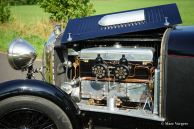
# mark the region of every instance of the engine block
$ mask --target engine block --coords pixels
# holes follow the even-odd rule
[[[107,98],[110,96],[114,96],[118,98],[119,99],[128,100],[126,101],[135,102],[143,103],[146,101],[146,97],[148,97],[148,87],[146,83],[128,83],[110,82],[97,81],[93,81],[83,80],[81,83],[81,96],[83,99],[87,99],[102,100]]]
[[[83,103],[91,105],[108,105],[108,98],[114,97],[116,101],[118,107],[126,106],[130,107],[131,103],[140,104],[145,103],[147,98],[152,98],[152,93],[153,83],[152,79],[154,70],[153,61],[155,49],[151,47],[123,47],[117,44],[117,46],[107,47],[100,47],[86,48],[81,50],[79,54],[79,62],[80,67],[79,74],[81,79],[80,86],[80,98]]]
[[[116,61],[121,60],[119,59],[123,56],[121,55],[125,55],[125,58],[130,61],[143,62],[152,62],[153,60],[153,54],[155,50],[153,49],[155,48],[147,47],[148,48],[144,47],[124,47],[117,45],[116,47],[116,45],[112,47],[98,47],[82,49],[80,52],[80,59],[83,60],[95,60],[98,54],[100,54],[103,60],[114,61],[112,60]]]

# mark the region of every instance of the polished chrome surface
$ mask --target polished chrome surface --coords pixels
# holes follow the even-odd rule
[[[94,47],[96,48],[92,48],[82,49],[80,52],[80,59],[91,60],[97,59],[96,58],[99,53],[103,60],[120,60],[123,54],[125,55],[125,58],[129,61],[141,61],[151,62],[153,61],[154,51],[155,51],[154,48],[148,47],[140,47],[136,48],[124,47],[120,48],[110,47]]]
[[[106,26],[115,25],[129,23],[143,21],[145,20],[145,17],[144,10],[139,10],[137,11],[128,12],[113,14],[107,15],[103,17],[99,20],[98,24],[102,26]]]
[[[54,55],[54,50],[56,39],[61,35],[62,31],[61,25],[56,25],[54,28],[53,32],[50,35],[48,39],[48,40],[44,46],[44,60],[43,58],[44,64],[43,62],[45,69],[44,68],[45,81],[46,81],[52,84],[55,84],[55,74],[54,65],[56,65],[54,61],[55,56]]]
[[[54,77],[54,68],[53,70],[54,66],[54,44],[56,40],[56,37],[54,32],[52,33],[51,34],[47,42],[44,47],[44,54],[45,54],[44,58],[45,72],[44,71],[45,76],[45,80],[50,83],[53,84],[55,84]]]
[[[116,102],[114,95],[113,97],[109,97],[107,101],[107,107],[110,109],[108,110],[114,111],[116,107],[115,100]]]
[[[82,80],[81,83],[81,97],[85,99],[89,98],[96,99],[100,99],[100,100],[102,99],[108,95],[109,82],[96,81]]]
[[[148,94],[148,87],[146,83],[126,83],[112,82],[94,81],[82,80],[81,83],[81,97],[84,99],[91,99],[89,98],[101,100],[110,96],[114,96],[120,98],[130,98],[130,102],[139,102],[143,103],[145,102],[147,97],[150,97],[146,94]],[[146,97],[141,97],[144,96]]]
[[[160,70],[159,69],[155,69],[154,85],[154,108],[153,112],[154,114],[158,114],[159,112],[159,95],[160,81]]]
[[[34,61],[36,57],[36,52],[35,50],[28,42],[23,39],[19,38],[20,39],[16,39],[12,41],[8,49],[8,59],[9,63],[11,66],[13,68],[17,70],[24,70],[33,64]]]
[[[61,30],[61,25],[56,25],[54,29],[54,33],[57,37],[58,36],[61,34],[62,28]]]

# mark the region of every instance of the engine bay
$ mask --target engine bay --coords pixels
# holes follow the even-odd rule
[[[66,63],[66,71],[69,81],[62,85],[62,89],[71,95],[71,96],[76,102],[81,110],[90,111],[109,113],[139,117],[148,118],[159,120],[159,98],[160,94],[158,91],[160,87],[160,61],[159,63],[161,43],[162,34],[158,33],[157,37],[148,37],[152,34],[137,35],[129,35],[128,41],[121,42],[119,38],[115,43],[111,37],[108,42],[101,42],[99,45],[96,41],[87,41],[87,43],[83,43],[81,47],[76,45],[69,46],[68,53],[68,60]],[[141,35],[144,38],[140,38]],[[136,39],[136,41],[130,41]]]

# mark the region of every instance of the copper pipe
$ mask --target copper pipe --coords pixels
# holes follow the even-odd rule
[[[121,82],[130,83],[149,83],[150,80],[146,79],[134,79],[128,78],[126,79],[121,81]],[[95,77],[82,77],[81,80],[91,80],[95,81],[96,79]],[[102,79],[97,79],[97,80],[102,81],[114,81],[114,79],[110,78],[104,78]]]
[[[149,83],[149,80],[147,79],[131,79],[129,78],[124,80],[121,82],[125,82],[136,83]]]
[[[75,79],[77,75],[77,70],[76,72],[77,68],[78,67],[79,67],[80,62],[77,56],[75,59],[75,62],[73,63],[74,71],[74,75],[73,79]]]

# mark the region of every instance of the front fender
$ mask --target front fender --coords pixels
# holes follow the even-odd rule
[[[70,117],[77,116],[78,116],[80,111],[79,110],[78,106],[73,102],[70,96],[61,90],[57,87],[46,82],[41,81],[37,80],[11,80],[13,81],[9,81],[1,83],[0,84],[0,101],[9,97],[11,97],[21,95],[32,95],[41,97],[49,100],[53,102],[59,106],[70,118],[71,119],[76,119]]]

